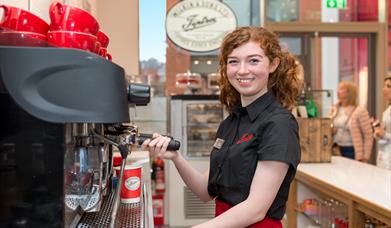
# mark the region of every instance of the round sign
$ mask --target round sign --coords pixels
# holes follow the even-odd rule
[[[236,17],[233,11],[225,4],[216,0],[185,0],[179,2],[170,9],[166,17],[166,32],[169,39],[176,45],[186,50],[194,52],[206,52],[215,50],[219,48],[224,37],[227,33],[235,29],[237,25]]]

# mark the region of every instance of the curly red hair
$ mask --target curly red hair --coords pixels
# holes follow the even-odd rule
[[[282,51],[277,35],[262,27],[240,27],[225,36],[220,51],[219,61],[220,85],[220,100],[229,112],[231,112],[234,106],[240,105],[240,95],[228,80],[226,71],[227,69],[227,59],[229,54],[236,48],[246,43],[251,42],[259,43],[260,47],[264,50],[265,55],[269,58],[270,62],[277,58],[280,60],[280,64],[274,72],[270,73],[267,86],[273,93],[282,105],[284,108],[291,109],[296,105],[296,99],[299,93],[299,89],[301,85],[301,80],[298,78],[299,68],[298,62],[294,56],[288,52]]]

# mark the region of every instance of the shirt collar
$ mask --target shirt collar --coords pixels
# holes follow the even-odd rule
[[[243,116],[247,114],[247,112],[246,107],[242,107],[238,105],[239,106],[236,106],[234,107],[232,112],[235,116],[239,118],[241,116]]]
[[[272,92],[270,91],[267,92],[247,106],[245,107],[249,116],[251,122],[252,122],[272,103],[276,101],[276,100]]]
[[[248,113],[251,122],[253,122],[257,117],[260,114],[273,102],[276,101],[275,97],[271,91],[268,91],[250,104],[248,106],[244,107],[239,106],[235,106],[233,110],[233,114],[237,117],[243,116]]]

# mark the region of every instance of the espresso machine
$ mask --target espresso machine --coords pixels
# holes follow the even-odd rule
[[[79,50],[48,47],[21,47],[0,45],[0,110],[1,114],[0,153],[0,227],[76,227],[86,213],[94,214],[100,211],[105,197],[113,196],[114,202],[110,217],[110,226],[114,227],[118,209],[119,191],[112,187],[110,180],[112,176],[111,158],[113,147],[119,147],[123,160],[121,174],[132,144],[140,144],[151,135],[138,134],[137,126],[130,125],[129,112],[129,105],[146,105],[150,99],[150,87],[142,84],[126,84],[123,68],[95,54]],[[179,148],[179,142],[172,140],[174,148]],[[98,227],[109,227],[107,223]]]

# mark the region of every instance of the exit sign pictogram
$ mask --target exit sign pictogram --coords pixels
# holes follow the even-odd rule
[[[345,9],[346,7],[346,0],[326,0],[326,7],[328,8],[332,8]]]

